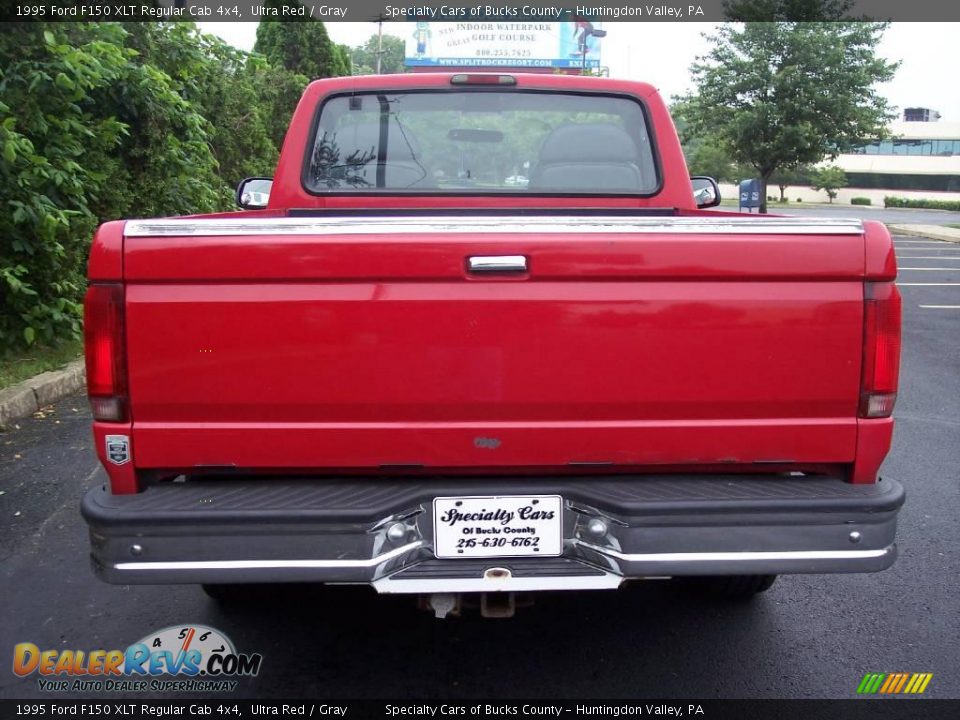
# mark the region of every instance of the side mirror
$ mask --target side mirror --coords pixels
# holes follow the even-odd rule
[[[720,204],[721,198],[719,188],[717,182],[712,178],[704,176],[693,176],[691,180],[694,198],[698,208],[702,209],[707,208],[714,207]]]
[[[273,182],[272,178],[262,177],[251,177],[243,180],[239,183],[236,194],[236,202],[240,208],[248,210],[266,208]]]

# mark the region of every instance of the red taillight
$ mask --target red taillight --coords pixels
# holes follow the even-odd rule
[[[861,390],[860,416],[872,418],[891,416],[896,398],[898,385],[901,343],[901,297],[893,282],[867,282],[865,286],[865,320]]]
[[[125,421],[127,417],[127,387],[124,333],[124,294],[122,284],[94,284],[89,287],[85,299],[84,326],[87,388],[94,419],[102,421]]]

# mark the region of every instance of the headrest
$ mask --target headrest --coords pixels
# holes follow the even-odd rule
[[[565,124],[554,129],[545,139],[541,148],[539,158],[540,163],[615,162],[636,162],[638,155],[636,144],[627,132],[615,125],[604,123]]]

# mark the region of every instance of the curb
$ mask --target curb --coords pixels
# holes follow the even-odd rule
[[[903,224],[889,224],[888,229],[893,233],[918,237],[923,237],[943,241],[955,243],[960,243],[960,231],[952,228],[939,228],[936,226],[930,226]]]
[[[81,389],[85,384],[84,360],[80,359],[67,364],[62,370],[44,372],[27,380],[0,391],[0,431],[10,429],[14,420],[30,416],[41,408]]]

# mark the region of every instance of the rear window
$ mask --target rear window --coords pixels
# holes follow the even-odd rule
[[[622,97],[555,93],[467,91],[373,93],[331,97],[323,104],[307,160],[305,184],[310,192],[356,194],[370,192],[468,193],[487,192],[511,194],[537,193],[650,195],[658,191],[658,175],[645,114],[639,101]]]

